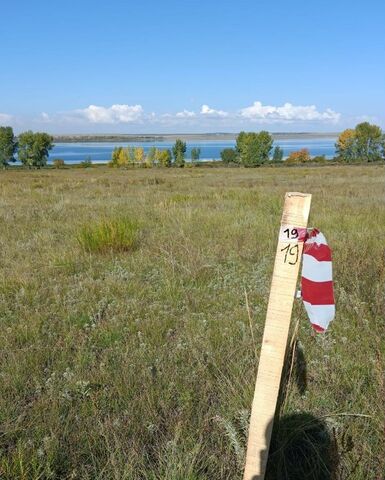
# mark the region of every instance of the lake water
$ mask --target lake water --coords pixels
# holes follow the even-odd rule
[[[93,163],[103,163],[111,160],[111,154],[114,148],[120,146],[125,147],[129,146],[138,147],[143,147],[146,153],[152,147],[156,147],[162,149],[171,149],[174,143],[165,141],[163,142],[98,142],[76,143],[56,143],[49,156],[49,163],[56,158],[62,159],[69,164],[78,163],[90,157]],[[274,142],[274,146],[278,145],[283,149],[285,158],[292,152],[303,148],[307,148],[312,156],[320,155],[324,155],[328,158],[332,158],[335,154],[335,138],[324,138],[320,139],[294,139],[278,140]],[[226,148],[233,148],[235,145],[235,140],[214,140],[210,141],[199,141],[187,142],[186,160],[191,159],[191,149],[195,147],[201,149],[200,160],[216,160],[220,159],[220,151]]]

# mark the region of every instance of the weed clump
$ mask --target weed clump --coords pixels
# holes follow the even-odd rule
[[[77,239],[82,249],[88,252],[95,253],[122,252],[132,251],[137,248],[139,242],[140,230],[138,222],[135,220],[123,217],[124,218],[105,219],[97,223],[83,226],[78,234]]]

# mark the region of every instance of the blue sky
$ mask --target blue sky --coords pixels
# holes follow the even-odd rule
[[[299,0],[270,2],[266,0],[210,1],[117,1],[102,2],[85,0],[58,2],[2,1],[0,39],[1,58],[0,81],[0,124],[10,124],[18,131],[29,128],[57,133],[108,132],[137,133],[238,131],[242,129],[281,131],[338,131],[366,119],[385,127],[385,2],[379,1],[354,2],[342,0],[316,2]]]

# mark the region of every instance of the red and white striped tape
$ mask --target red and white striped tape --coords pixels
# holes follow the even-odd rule
[[[314,228],[308,235],[304,243],[302,274],[301,281],[302,299],[310,321],[314,329],[318,332],[323,332],[327,329],[330,322],[334,319],[335,313],[335,304],[333,287],[331,250],[323,234]]]

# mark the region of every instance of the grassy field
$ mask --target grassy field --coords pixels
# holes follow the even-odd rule
[[[290,479],[320,479],[379,480],[384,478],[385,317],[385,170],[383,166],[361,167],[338,166],[308,168],[117,170],[109,168],[0,172],[0,479],[197,480],[241,479],[248,417],[252,398],[282,206],[285,190],[313,193],[310,225],[322,229],[333,249],[337,316],[327,335],[313,337],[300,301],[295,304],[293,320],[300,319],[297,367],[288,382],[270,458],[268,478],[286,478],[283,472],[301,462],[302,473],[291,474]],[[304,435],[309,417],[319,423],[323,446],[317,447],[317,431],[307,444],[308,467],[290,447],[290,419],[294,419]],[[247,311],[245,290],[249,301],[251,322]]]

